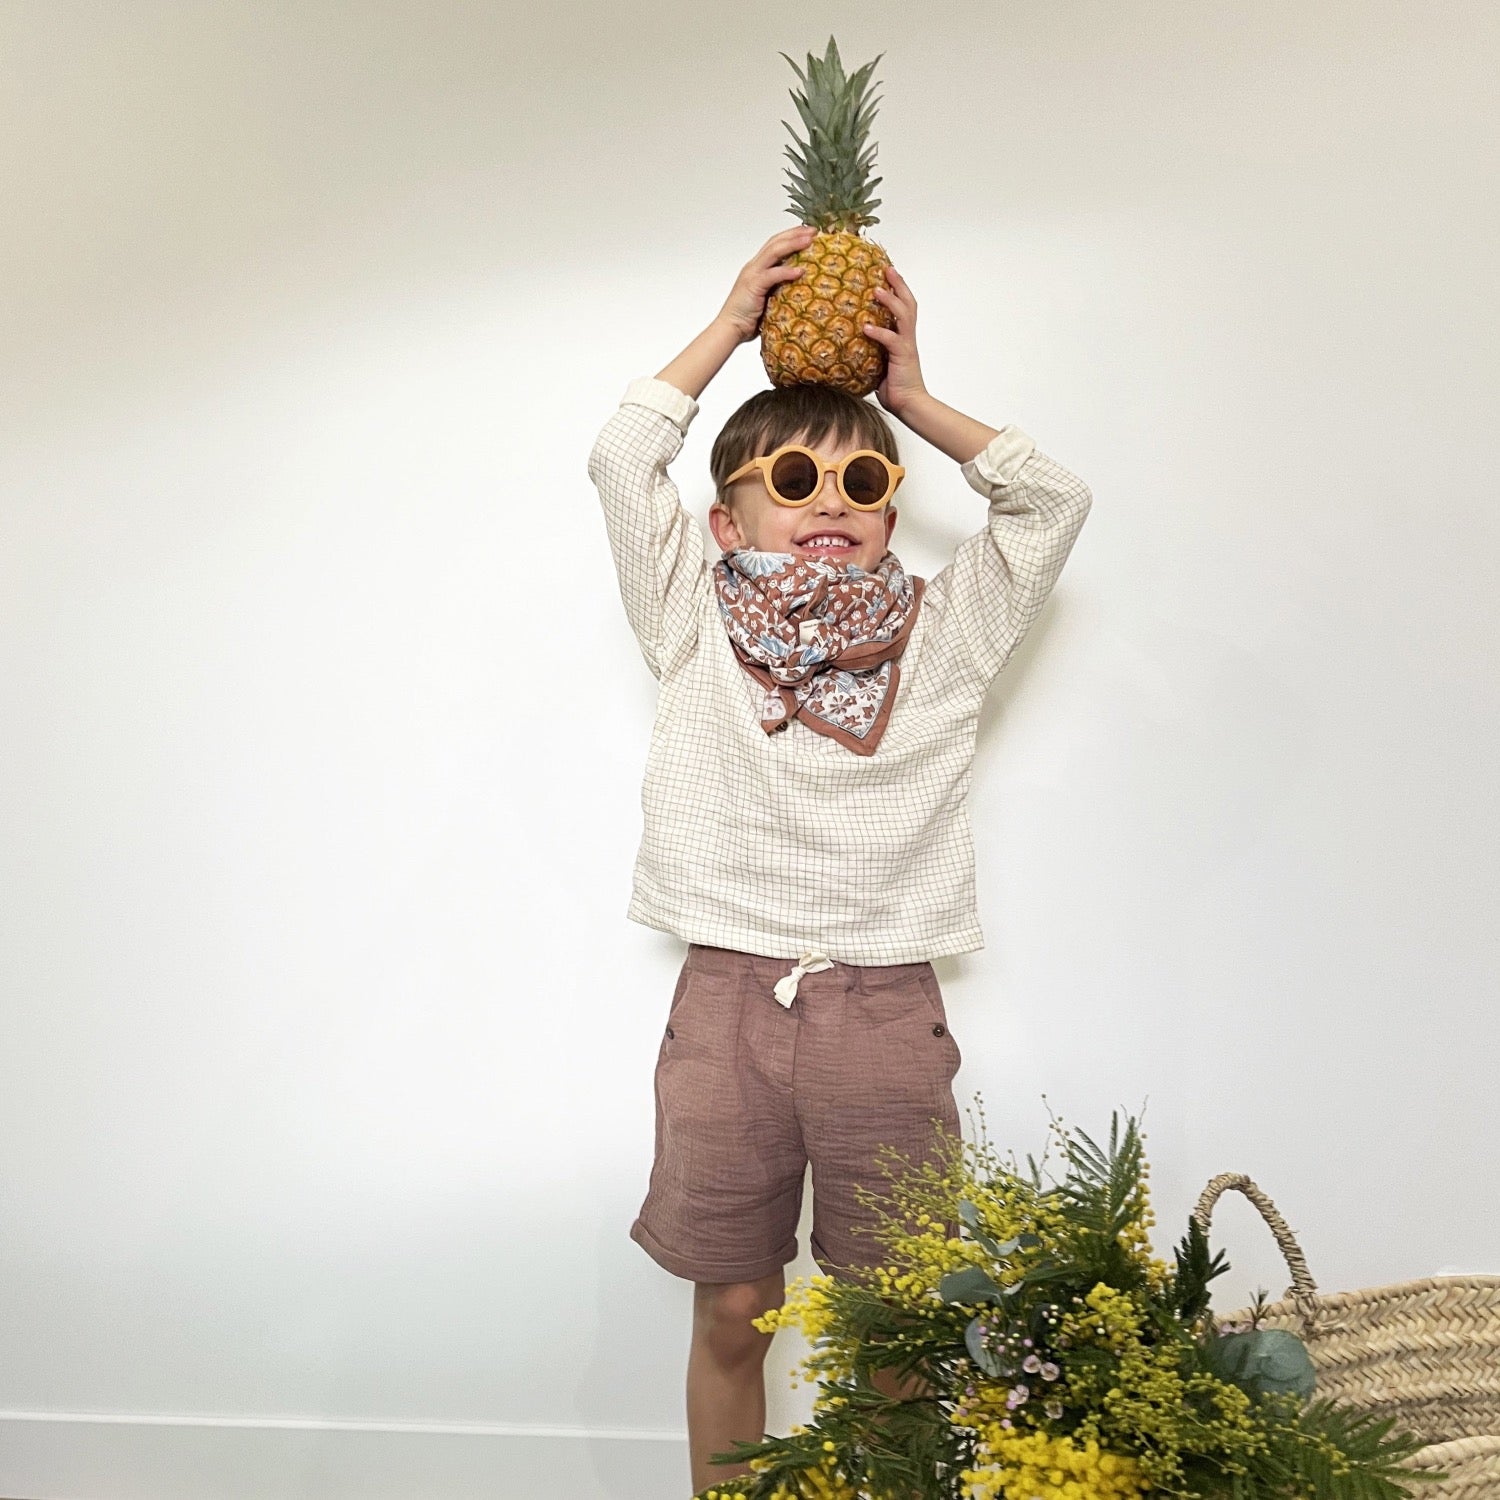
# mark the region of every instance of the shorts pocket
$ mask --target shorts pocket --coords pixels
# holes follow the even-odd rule
[[[930,1023],[930,1033],[935,1043],[940,1045],[948,1059],[948,1079],[953,1078],[962,1062],[962,1054],[948,1024],[945,1006],[937,979],[929,964],[919,976],[919,985],[927,1001]]]
[[[701,1055],[707,1050],[722,1047],[726,1041],[725,1010],[735,1000],[736,988],[732,980],[711,970],[706,972],[690,955],[679,975],[670,1006],[663,1036],[664,1048],[669,1051],[682,1052],[684,1048]],[[732,1037],[732,1027],[726,1035]]]
[[[664,1041],[673,1038],[675,1033],[675,1024],[690,978],[689,961],[685,961],[679,973],[669,1006],[668,1015],[664,1030]]]

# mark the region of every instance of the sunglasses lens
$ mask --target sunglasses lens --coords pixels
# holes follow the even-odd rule
[[[783,454],[773,463],[771,477],[775,488],[784,499],[795,502],[803,501],[813,494],[820,477],[813,461],[805,454],[792,452]]]
[[[879,460],[873,457],[861,456],[850,463],[844,472],[844,485],[850,500],[858,505],[873,505],[884,499],[889,487],[889,472]]]

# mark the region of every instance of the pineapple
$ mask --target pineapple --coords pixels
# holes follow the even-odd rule
[[[768,298],[761,330],[761,359],[773,384],[814,383],[830,385],[862,397],[876,388],[885,373],[885,350],[860,331],[866,322],[893,329],[894,317],[871,293],[885,284],[885,268],[892,262],[882,247],[861,234],[862,227],[879,221],[871,211],[881,200],[870,195],[881,178],[869,176],[876,148],[865,144],[876,107],[869,78],[882,53],[847,78],[832,36],[823,59],[808,53],[806,73],[783,52],[803,86],[791,94],[807,133],[805,140],[783,120],[798,149],[785,148],[794,165],[786,170],[793,215],[819,232],[809,245],[786,260],[809,268],[800,278],[777,285]]]

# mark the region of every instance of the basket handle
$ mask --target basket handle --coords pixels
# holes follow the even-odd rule
[[[1209,1228],[1213,1206],[1224,1192],[1231,1189],[1238,1191],[1252,1202],[1270,1229],[1282,1253],[1291,1274],[1292,1282],[1289,1293],[1298,1307],[1306,1332],[1313,1332],[1318,1316],[1317,1288],[1296,1238],[1272,1201],[1251,1178],[1243,1174],[1225,1173],[1213,1178],[1204,1189],[1193,1212],[1193,1217],[1206,1234]]]

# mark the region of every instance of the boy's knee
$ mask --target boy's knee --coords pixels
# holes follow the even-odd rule
[[[763,1355],[770,1342],[770,1336],[753,1327],[751,1320],[782,1305],[785,1297],[785,1284],[782,1272],[751,1282],[695,1283],[693,1330],[695,1339],[707,1343],[720,1358],[741,1358],[754,1354]]]
[[[938,1393],[924,1378],[915,1373],[900,1375],[891,1367],[883,1367],[870,1371],[871,1384],[884,1395],[894,1400],[908,1401],[932,1398]]]

